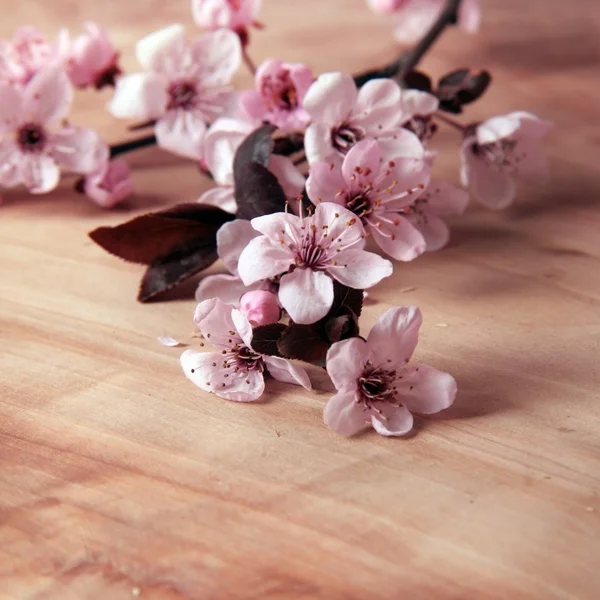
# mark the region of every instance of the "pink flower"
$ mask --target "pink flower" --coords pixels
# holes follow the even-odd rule
[[[30,25],[17,29],[11,41],[0,41],[0,82],[2,80],[21,85],[26,85],[40,69],[53,65],[57,66],[60,57],[57,45],[49,43],[41,32]]]
[[[392,273],[393,268],[391,263],[375,254],[365,251],[366,237],[361,221],[350,211],[334,203],[324,202],[316,207],[314,215],[302,218],[288,213],[277,213],[256,218],[251,221],[252,227],[264,235],[252,239],[240,255],[238,266],[239,275],[245,285],[280,275],[279,301],[294,322],[301,324],[313,323],[326,315],[331,307],[334,295],[332,278],[347,286],[357,289],[365,289],[371,287]]]
[[[23,89],[0,82],[0,112],[2,116],[0,123],[0,186],[12,187],[22,183],[33,193],[46,193],[58,185],[61,168],[72,172],[86,174],[94,171],[99,165],[98,156],[107,151],[94,130],[69,125],[63,121],[70,108],[73,92],[69,79],[63,71],[50,68],[39,71]]]
[[[84,27],[85,32],[75,39],[70,45],[67,60],[67,72],[73,84],[78,87],[83,88],[89,85],[94,85],[96,89],[115,84],[115,77],[121,73],[117,63],[119,54],[113,45],[105,29],[93,22],[85,22]]]
[[[203,162],[213,176],[216,186],[208,190],[201,195],[198,202],[215,206],[232,213],[237,212],[237,204],[235,200],[233,165],[235,154],[239,146],[243,141],[255,128],[252,124],[238,119],[220,118],[209,129],[204,140],[204,151]],[[287,156],[271,155],[267,168],[276,176],[288,199],[295,199],[301,194],[305,183],[304,177]]]
[[[180,362],[186,376],[201,389],[215,394],[229,400],[246,402],[256,400],[262,395],[265,386],[263,373],[267,371],[273,378],[283,382],[300,385],[309,390],[312,386],[305,370],[282,358],[260,354],[254,351],[251,346],[253,334],[251,325],[243,314],[232,306],[225,304],[219,299],[214,298],[200,303],[196,308],[194,320],[203,335],[219,352],[199,352],[187,349],[181,356]]]
[[[426,242],[426,251],[435,251],[440,249],[448,243],[450,236],[449,228],[442,218],[462,214],[467,206],[469,197],[467,192],[444,181],[432,181],[425,190],[406,211],[406,217],[421,234]]]
[[[197,25],[205,29],[214,30],[223,28],[230,29],[237,32],[243,32],[251,25],[257,25],[256,21],[262,5],[262,0],[192,0],[192,11],[194,20]]]
[[[324,411],[324,423],[338,433],[348,436],[354,435],[371,424],[378,433],[387,436],[399,436],[408,433],[413,428],[413,418],[411,413],[432,414],[449,407],[454,401],[457,387],[453,377],[424,364],[407,364],[418,342],[418,333],[422,320],[421,312],[416,306],[403,306],[390,309],[380,317],[366,339],[354,338],[334,343],[328,351],[326,367],[338,393],[327,402]]]
[[[284,130],[290,130],[307,127],[310,117],[303,107],[303,100],[314,79],[312,71],[309,67],[300,63],[288,63],[273,59],[268,59],[259,66],[255,75],[256,91],[250,90],[241,94],[240,105],[250,119],[261,122],[268,122]]]
[[[253,325],[257,326],[270,324],[278,322],[281,317],[281,309],[276,294],[267,290],[253,290],[245,293],[240,299],[240,310]]]
[[[492,209],[502,209],[511,204],[516,196],[516,177],[532,183],[542,183],[548,179],[548,165],[539,145],[539,140],[551,129],[551,124],[528,112],[519,111],[492,118],[469,130],[462,145],[462,179],[477,200]]]
[[[411,131],[424,143],[431,138],[437,129],[437,125],[433,122],[432,118],[439,106],[439,100],[433,95],[429,93],[417,90],[402,90],[401,97],[401,112],[402,116],[401,121],[403,127]]]
[[[353,145],[365,138],[378,139],[383,156],[423,158],[424,154],[423,146],[416,136],[402,127],[401,98],[401,91],[398,85],[390,79],[379,79],[371,80],[358,91],[352,76],[342,73],[326,73],[318,78],[309,89],[304,99],[304,109],[310,114],[312,121],[305,133],[305,149],[309,163],[320,162],[339,164]]]
[[[411,43],[420,40],[427,32],[439,16],[446,5],[446,0],[367,0],[373,11],[388,14],[393,14],[393,20],[395,24],[395,36],[398,41],[405,43]],[[459,7],[457,25],[468,33],[475,33],[479,28],[481,17],[481,9],[478,0],[461,0]]]
[[[138,42],[136,49],[138,60],[149,72],[125,75],[118,80],[115,95],[109,107],[113,115],[123,118],[131,118],[143,121],[156,119],[155,133],[160,146],[176,154],[200,160],[203,154],[202,145],[206,130],[206,123],[213,121],[225,111],[231,95],[229,84],[240,63],[241,51],[239,39],[232,31],[222,30],[207,33],[201,36],[191,45],[186,44],[182,25],[173,25],[147,36]]]
[[[102,169],[86,176],[84,180],[83,189],[84,193],[97,204],[105,208],[111,208],[119,203],[133,194],[133,184],[131,180],[131,172],[129,167],[125,161],[116,159],[105,164]]]
[[[393,160],[382,162],[378,141],[365,139],[353,146],[345,157],[341,167],[321,162],[312,165],[307,183],[307,193],[312,202],[317,205],[321,202],[332,202],[345,207],[360,219],[365,229],[385,253],[398,260],[411,261],[425,251],[426,244],[422,235],[406,216],[409,207],[423,191],[429,182],[429,169],[423,161],[400,157]]]

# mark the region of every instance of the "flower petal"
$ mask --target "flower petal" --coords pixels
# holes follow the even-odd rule
[[[520,126],[518,133],[518,138],[529,138],[537,140],[547,134],[549,130],[553,128],[553,123],[544,120],[529,112],[523,111],[516,111],[509,114],[510,118],[515,118],[519,120]]]
[[[355,289],[366,289],[371,287],[380,282],[382,279],[391,275],[393,271],[393,267],[392,263],[376,254],[362,250],[351,249],[340,252],[337,266],[331,266],[326,270],[329,274],[341,283]]]
[[[325,424],[335,432],[345,436],[351,436],[363,430],[368,426],[369,418],[369,414],[364,410],[364,406],[356,401],[356,394],[353,392],[339,392],[329,400],[325,406],[323,415]]]
[[[468,184],[470,191],[477,200],[489,208],[499,210],[506,208],[514,201],[516,194],[516,186],[512,175],[498,171],[487,164],[484,160],[474,156],[469,148],[463,148],[463,154],[462,177],[463,183]]]
[[[462,214],[467,207],[469,198],[468,193],[464,190],[444,181],[437,180],[430,183],[426,190],[425,194],[427,201],[424,210],[427,214],[431,213],[442,217]]]
[[[226,304],[218,298],[212,298],[198,304],[195,311],[194,318],[194,322],[208,342],[215,347],[228,349],[236,343],[242,342],[241,335],[238,334],[232,317],[232,311],[236,309],[233,305]]]
[[[218,298],[227,304],[238,306],[241,296],[252,288],[245,286],[241,280],[236,275],[224,274],[207,275],[201,280],[195,294],[195,299],[200,302],[213,298]],[[258,288],[258,283],[253,285]]]
[[[291,159],[285,156],[272,154],[268,163],[268,169],[277,179],[282,188],[287,199],[294,200],[300,196],[305,186],[306,181],[304,176],[293,163]]]
[[[321,202],[328,202],[343,205],[345,198],[344,192],[346,188],[346,184],[342,176],[341,168],[337,165],[332,169],[330,164],[323,162],[316,162],[311,165],[308,178],[306,182],[306,189],[308,197],[315,205]]]
[[[175,154],[196,160],[200,160],[203,156],[203,143],[206,130],[206,125],[202,119],[187,111],[181,110],[172,110],[157,121],[155,128],[155,132],[159,146]]]
[[[136,45],[136,56],[140,64],[146,69],[167,74],[172,70],[174,58],[181,56],[185,47],[185,35],[184,26],[180,24],[174,24],[151,33],[139,40]]]
[[[118,118],[125,118],[141,120],[153,120],[163,115],[166,110],[168,100],[167,91],[168,81],[161,75],[149,73],[137,73],[118,78],[114,96],[108,106],[108,108],[112,115]]]
[[[411,357],[418,343],[418,335],[422,320],[422,314],[418,307],[411,305],[395,307],[388,310],[379,318],[371,330],[367,338],[367,344],[374,357],[374,364],[391,364],[398,368],[404,365]]]
[[[59,120],[68,114],[73,98],[73,88],[67,75],[63,70],[54,68],[46,68],[37,72],[25,88],[21,107],[22,113],[28,115],[31,120],[41,123]]]
[[[227,268],[232,274],[237,275],[239,257],[250,241],[259,235],[250,222],[242,219],[236,219],[221,226],[217,232],[217,250],[219,256]]]
[[[100,139],[96,131],[88,128],[71,126],[66,126],[51,136],[52,154],[60,166],[72,172],[85,174],[94,172],[106,166],[109,154],[108,148]]]
[[[186,344],[170,336],[164,333],[157,338],[158,342],[162,345],[166,347],[174,347],[185,346]]]
[[[341,123],[349,117],[357,97],[357,89],[353,79],[350,75],[339,72],[331,72],[320,75],[308,90],[303,103],[304,108],[310,115],[313,121],[331,126]]]
[[[524,156],[516,166],[516,175],[528,182],[534,184],[542,184],[548,181],[550,174],[548,162],[546,157],[540,148],[538,140],[532,139],[523,139],[520,140],[516,151]]]
[[[417,216],[409,216],[408,219],[412,222],[414,226],[421,234],[426,243],[426,252],[431,252],[436,251],[444,247],[448,242],[450,238],[450,232],[449,228],[443,220],[430,213],[425,219]]]
[[[311,324],[324,317],[329,311],[332,305],[334,297],[333,284],[331,279],[325,272],[308,269],[297,268],[296,270],[283,276],[280,281],[279,298],[281,305],[288,313],[293,322],[300,324]]]
[[[237,309],[231,310],[231,317],[237,331],[242,339],[244,343],[247,347],[251,347],[251,344],[253,336],[252,327],[249,322],[245,315]]]
[[[406,89],[401,91],[401,108],[402,114],[401,123],[404,123],[416,116],[428,116],[432,114],[438,109],[439,101],[437,97],[430,93],[418,90]]]
[[[330,162],[341,165],[342,158],[333,147],[331,137],[331,128],[325,124],[312,122],[306,130],[304,140],[305,151],[308,163],[312,165],[317,162]]]
[[[407,261],[413,260],[424,252],[426,248],[426,243],[424,238],[420,231],[404,216],[397,215],[395,221],[398,224],[393,226],[384,224],[379,227],[370,227],[373,238],[380,248],[387,254],[396,260]]]
[[[401,436],[405,435],[411,431],[413,426],[413,416],[405,406],[393,407],[382,404],[382,415],[371,412],[371,420],[373,428],[380,434],[386,436]]]
[[[366,173],[370,174],[372,180],[374,174],[377,174],[381,168],[380,163],[381,155],[377,140],[365,139],[354,145],[349,151],[344,160],[342,167],[342,173],[347,186],[351,186],[352,182]]]
[[[367,132],[374,134],[381,130],[391,129],[400,126],[402,117],[400,101],[401,91],[397,83],[390,79],[373,79],[365,84],[359,91],[352,114],[352,122],[360,124]]]
[[[0,113],[2,117],[0,120],[0,133],[7,131],[12,131],[17,128],[21,117],[22,105],[22,92],[14,86],[0,81]]]
[[[218,353],[203,353],[188,349],[182,353],[180,360],[181,365],[186,377],[196,385],[207,392],[211,392],[228,400],[245,402],[257,400],[264,392],[264,377],[257,369],[246,373],[240,371],[236,373],[229,369],[221,368],[222,355]]]
[[[285,272],[294,262],[294,256],[286,246],[277,244],[273,242],[266,236],[261,236],[251,240],[241,254],[239,258],[238,267],[238,273],[244,284],[248,286],[257,281],[270,278]]]
[[[242,56],[240,38],[236,33],[227,29],[221,29],[202,34],[191,47],[191,54],[193,62],[197,65],[199,78],[203,87],[223,86],[230,83],[241,62]]]
[[[370,357],[370,353],[368,345],[363,338],[354,337],[349,339],[334,343],[327,352],[326,365],[327,372],[338,391],[355,391],[357,387],[357,382],[363,373],[366,364]]]
[[[300,222],[298,217],[292,214],[283,212],[278,212],[276,213],[270,214],[257,217],[251,220],[252,227],[257,231],[275,240],[279,241],[281,232],[283,230],[289,225],[292,229],[296,229],[300,227]]]
[[[260,122],[266,120],[267,110],[261,94],[255,90],[248,90],[241,93],[239,99],[239,105],[241,109],[249,119]]]
[[[451,375],[424,364],[415,364],[402,370],[403,378],[396,381],[399,400],[412,412],[424,414],[433,414],[445,409],[452,405],[455,399],[457,388],[456,382]]]
[[[45,154],[36,155],[32,154],[27,156],[23,155],[19,165],[19,169],[21,180],[31,193],[36,194],[41,194],[46,193],[54,189],[58,185],[60,178],[60,171],[58,166],[53,158]]]
[[[277,380],[283,382],[301,386],[308,390],[313,389],[307,373],[303,368],[283,358],[272,356],[264,356],[263,358],[266,364],[267,370],[272,377]]]
[[[478,126],[476,131],[477,143],[481,145],[492,143],[510,137],[519,129],[520,125],[519,119],[509,114],[509,115],[493,117],[485,121]]]
[[[198,203],[217,207],[227,212],[234,214],[237,210],[237,204],[234,195],[234,186],[216,186],[208,190],[201,195],[198,200]]]
[[[401,157],[410,158],[415,158],[421,160],[425,160],[425,150],[422,143],[416,135],[407,129],[401,128],[385,130],[383,134],[375,136],[379,143],[380,150],[384,159]]]

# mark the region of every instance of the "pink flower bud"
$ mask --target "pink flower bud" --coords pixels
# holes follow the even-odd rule
[[[240,310],[253,325],[265,325],[275,323],[281,318],[281,309],[278,302],[277,296],[273,292],[262,290],[253,290],[245,293],[240,300]]]
[[[102,170],[93,173],[86,176],[83,183],[83,191],[87,196],[99,205],[105,208],[111,208],[128,197],[133,193],[133,185],[130,176],[130,170],[127,164],[121,160],[112,160],[106,164]]]
[[[82,88],[92,84],[98,89],[106,85],[114,85],[115,77],[121,72],[117,64],[119,54],[111,42],[105,29],[92,22],[86,22],[84,26],[85,32],[73,41],[69,50],[67,64],[69,77],[74,85]]]

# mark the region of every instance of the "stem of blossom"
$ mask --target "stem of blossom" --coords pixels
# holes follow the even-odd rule
[[[459,123],[453,119],[447,116],[443,113],[439,111],[435,113],[435,118],[447,124],[460,131],[464,135],[466,131],[467,127]]]
[[[256,71],[256,66],[251,58],[248,53],[245,46],[243,46],[242,49],[242,56],[245,63],[252,74],[253,75],[255,75]]]
[[[124,153],[149,146],[155,145],[157,141],[155,134],[141,138],[139,138],[118,144],[110,146],[110,157],[113,158]]]
[[[376,78],[394,78],[400,83],[402,83],[407,74],[414,68],[444,30],[449,25],[457,23],[458,11],[461,0],[447,0],[444,8],[437,20],[434,22],[430,29],[416,46],[402,53],[399,57],[389,64],[383,67],[358,74],[353,78],[359,88],[369,81]]]

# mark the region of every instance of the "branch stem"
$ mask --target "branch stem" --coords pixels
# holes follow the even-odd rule
[[[121,154],[129,152],[133,150],[155,145],[157,140],[155,135],[150,135],[144,137],[131,140],[110,146],[110,157],[113,158]]]
[[[435,113],[435,118],[449,125],[464,134],[467,128],[467,127],[463,125],[451,118],[447,116],[443,113],[439,111]]]

